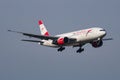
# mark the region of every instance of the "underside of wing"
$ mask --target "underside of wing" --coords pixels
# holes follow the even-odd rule
[[[23,39],[20,41],[32,42],[41,43],[45,43],[43,41],[37,40],[29,40]]]
[[[102,39],[103,41],[112,40],[114,39],[112,38],[106,38]]]

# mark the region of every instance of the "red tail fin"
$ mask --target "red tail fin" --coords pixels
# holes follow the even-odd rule
[[[45,25],[44,25],[42,20],[39,20],[38,22],[41,33],[41,35],[49,36],[49,33],[46,28]]]

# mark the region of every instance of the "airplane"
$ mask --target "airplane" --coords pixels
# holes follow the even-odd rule
[[[87,29],[80,30],[66,33],[61,34],[53,36],[51,36],[43,23],[42,19],[41,21],[40,19],[38,22],[41,34],[41,35],[32,34],[28,33],[20,32],[16,31],[8,30],[10,32],[14,32],[19,33],[25,36],[32,37],[40,40],[31,40],[23,39],[20,41],[33,42],[37,43],[44,46],[46,46],[55,48],[59,48],[56,50],[59,52],[61,52],[66,49],[64,48],[68,46],[79,47],[79,49],[75,52],[80,53],[84,51],[84,48],[82,48],[85,44],[89,43],[93,46],[91,47],[97,48],[101,47],[103,45],[103,41],[110,40],[112,40],[112,38],[109,38],[103,39],[106,35],[107,34],[105,29],[99,27],[95,27]]]

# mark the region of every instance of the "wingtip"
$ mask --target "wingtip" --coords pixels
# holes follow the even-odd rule
[[[10,32],[15,32],[17,31],[7,30]]]
[[[8,32],[14,32],[16,31],[8,30]]]
[[[115,40],[112,38],[107,38],[103,39],[104,41],[109,40]]]
[[[7,30],[10,32],[12,30]]]

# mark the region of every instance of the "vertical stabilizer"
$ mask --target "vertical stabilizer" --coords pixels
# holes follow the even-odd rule
[[[42,20],[39,20],[38,22],[41,33],[41,35],[49,36],[49,33],[46,28],[45,25],[44,25]]]

